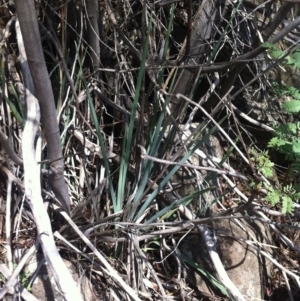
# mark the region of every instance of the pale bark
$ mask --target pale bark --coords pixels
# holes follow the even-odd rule
[[[79,291],[66,266],[60,256],[57,250],[54,239],[50,220],[43,202],[42,196],[40,174],[40,166],[38,162],[41,160],[41,139],[39,131],[40,111],[39,105],[37,99],[32,93],[34,89],[30,73],[20,30],[17,23],[16,29],[17,33],[21,67],[23,76],[28,77],[24,80],[27,85],[25,85],[25,96],[27,111],[26,118],[26,122],[23,133],[23,144],[24,176],[25,194],[29,202],[37,229],[37,236],[43,250],[43,253],[58,287],[64,299],[68,301],[82,301]]]
[[[25,48],[29,66],[33,80],[37,98],[39,102],[41,113],[41,119],[47,144],[48,157],[50,166],[53,173],[49,175],[49,181],[54,192],[57,198],[61,203],[64,209],[68,213],[70,213],[70,200],[67,186],[64,180],[64,161],[62,157],[62,152],[59,129],[56,116],[55,101],[49,76],[44,57],[36,13],[34,0],[16,0],[16,8],[24,41]]]

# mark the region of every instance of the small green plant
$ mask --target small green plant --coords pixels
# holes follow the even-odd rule
[[[299,68],[300,70],[300,51],[298,50],[291,53],[281,50],[275,45],[270,43],[264,43],[262,46],[262,47],[267,49],[268,52],[273,59],[277,59],[279,60],[284,59],[283,63],[287,66],[291,66],[295,68]]]
[[[5,282],[6,279],[4,275],[0,273],[0,282]]]
[[[282,207],[282,213],[291,213],[293,210],[293,202],[298,202],[300,198],[300,185],[294,183],[294,180],[300,172],[300,121],[296,121],[274,126],[274,137],[268,142],[268,147],[284,155],[288,164],[288,168],[282,182],[278,184],[274,187],[264,184],[269,193],[265,199],[271,203],[274,206],[281,201]],[[300,91],[293,87],[288,87],[278,84],[273,84],[273,92],[277,95],[289,97],[289,100],[282,104],[282,108],[286,113],[295,114],[300,113]],[[300,69],[300,51],[289,52],[281,50],[275,45],[266,43],[261,46],[265,48],[271,57],[286,66]],[[251,158],[259,172],[268,178],[272,177],[274,164],[270,159],[267,151],[261,153],[253,149],[251,151]]]
[[[285,158],[289,164],[284,180],[280,188],[273,189],[269,190],[270,192],[266,199],[270,201],[273,205],[282,200],[282,213],[291,213],[293,210],[293,201],[298,202],[300,197],[299,185],[293,185],[292,182],[296,175],[300,173],[300,122],[298,121],[293,123],[291,122],[279,125],[274,127],[274,137],[268,142],[268,147],[274,149],[285,156]],[[290,87],[285,87],[282,91],[287,96],[291,97],[291,100],[284,103],[282,107],[288,113],[298,113],[300,110],[300,92],[296,88]]]
[[[289,97],[292,100],[286,102],[282,104],[282,107],[286,112],[291,113],[298,113],[300,110],[300,91],[297,89],[293,87],[287,87],[277,83],[273,83],[272,91],[277,95]]]
[[[300,121],[296,121],[274,126],[274,137],[268,142],[268,147],[284,155],[288,164],[288,168],[282,182],[277,184],[275,188],[268,185],[264,184],[269,193],[265,200],[269,201],[274,206],[281,201],[282,207],[282,213],[291,213],[293,210],[293,202],[298,202],[300,198],[300,185],[295,185],[294,181],[295,177],[300,173]],[[295,114],[300,113],[300,91],[293,87],[287,87],[280,84],[273,84],[273,92],[277,95],[288,97],[289,100],[282,104],[282,108],[286,113]],[[265,48],[271,57],[286,66],[300,69],[300,51],[295,51],[290,53],[279,49],[276,45],[266,43],[261,46]],[[259,152],[252,148],[251,153],[251,159],[258,171],[266,177],[271,178],[274,173],[274,164],[270,159],[267,151]]]
[[[274,127],[274,136],[269,142],[267,147],[272,148],[285,155],[285,159],[290,162],[291,170],[294,172],[299,173],[300,171],[299,167],[300,167],[300,122],[296,121],[297,122],[289,122],[285,124],[278,125]],[[300,112],[300,91],[293,87],[288,87],[276,86],[277,93],[280,91],[282,95],[290,96],[291,100],[285,102],[282,106],[284,110],[288,113],[296,114]]]
[[[268,153],[268,151],[259,152],[253,148],[251,150],[251,159],[254,163],[256,167],[258,172],[262,173],[265,177],[270,178],[274,175],[274,171],[273,166],[274,168],[274,164],[270,159]]]
[[[285,155],[286,160],[293,162],[300,160],[300,121],[295,123],[288,123],[275,127],[275,135],[269,142],[267,147],[275,149],[281,153]]]
[[[28,272],[24,272],[19,275],[20,279],[20,281],[23,287],[30,292],[32,289],[32,288],[29,282],[31,274]]]
[[[265,199],[266,200],[270,202],[272,206],[274,206],[281,201],[282,207],[282,212],[283,214],[288,213],[292,213],[293,211],[293,201],[294,201],[298,202],[300,198],[300,193],[296,191],[296,190],[292,185],[288,185],[283,187],[277,187],[273,188],[270,186],[265,185],[265,187],[269,192]]]
[[[23,270],[19,275],[19,280],[23,287],[30,292],[32,289],[31,284],[30,286],[30,281],[31,273],[27,271],[25,271]],[[18,267],[16,266],[18,265],[14,264],[14,268]]]
[[[300,193],[297,185],[293,186],[292,184],[285,185],[285,183],[280,183],[273,187],[264,183],[263,184],[264,188],[268,190],[268,194],[265,198],[265,200],[270,202],[272,206],[276,205],[280,202],[282,206],[282,214],[289,213],[293,213],[293,202],[298,202],[300,198]],[[274,163],[270,159],[267,151],[260,152],[254,149],[251,149],[251,153],[252,157],[251,158],[254,163],[256,167],[258,172],[259,172],[266,177],[269,178],[273,177],[274,173]],[[251,186],[255,186],[254,182]]]

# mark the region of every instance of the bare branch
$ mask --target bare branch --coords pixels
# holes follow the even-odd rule
[[[34,85],[41,110],[41,116],[47,143],[49,160],[53,162],[52,167],[57,173],[49,176],[49,178],[53,191],[67,213],[70,213],[70,200],[67,186],[64,180],[64,163],[63,159],[56,160],[59,158],[63,158],[58,124],[57,122],[54,97],[51,84],[46,66],[41,42],[34,1],[30,0],[25,1],[21,0],[16,0],[16,7],[20,23],[21,30],[24,37],[24,44],[29,66],[32,76]],[[34,94],[34,91],[30,90]]]
[[[64,299],[68,301],[83,301],[73,279],[61,258],[56,248],[53,235],[49,217],[43,202],[42,196],[40,174],[40,166],[39,164],[41,152],[41,139],[39,135],[39,123],[40,115],[38,102],[34,95],[30,92],[34,88],[31,86],[26,86],[25,92],[25,96],[27,107],[27,119],[23,134],[23,147],[25,194],[29,201],[37,228],[38,238],[41,244],[45,258],[48,263],[57,285],[61,290]],[[16,30],[18,35],[18,43],[20,54],[20,58],[23,74],[30,74],[28,67],[26,55],[24,49],[21,32],[17,22]],[[31,83],[30,77],[26,83]]]

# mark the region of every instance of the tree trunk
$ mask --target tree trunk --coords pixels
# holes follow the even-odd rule
[[[93,68],[93,72],[97,72],[100,66],[100,40],[99,19],[100,18],[98,0],[85,0],[88,20],[88,35],[89,51],[92,63]],[[98,78],[97,74],[99,73],[95,73]]]
[[[26,114],[26,121],[23,133],[23,145],[24,175],[25,192],[33,214],[37,230],[37,237],[42,247],[45,258],[49,266],[56,283],[64,299],[68,301],[82,301],[80,293],[66,266],[60,256],[56,247],[52,231],[50,220],[43,202],[40,182],[40,166],[38,162],[41,160],[41,139],[39,127],[40,115],[40,109],[37,98],[30,92],[35,90],[29,68],[22,36],[18,21],[16,25],[16,30],[18,38],[19,58],[25,85],[25,95],[27,111]]]
[[[207,102],[203,107],[208,111],[215,107],[220,100],[225,96],[232,87],[237,77],[241,74],[245,67],[246,67],[247,63],[241,63],[230,71],[218,94],[219,95],[213,94]],[[283,3],[283,4],[275,15],[272,20],[263,31],[262,35],[264,42],[267,42],[276,29],[294,5],[293,3]],[[258,47],[261,42],[257,37],[257,41],[254,43],[253,48]],[[255,58],[256,54],[247,58],[249,60]]]
[[[16,7],[17,13],[20,23],[21,31],[24,38],[24,43],[28,61],[41,111],[41,119],[47,144],[48,157],[50,166],[52,172],[49,176],[49,182],[57,198],[61,203],[65,211],[70,215],[70,200],[67,186],[64,180],[64,161],[62,157],[62,151],[60,137],[60,133],[56,116],[55,101],[49,76],[44,57],[40,36],[36,13],[34,0],[16,0]]]
[[[204,0],[199,7],[196,15],[194,19],[191,34],[189,59],[185,60],[187,65],[199,64],[209,49],[209,45],[207,41],[214,37],[216,33],[216,29],[219,25],[221,21],[221,15],[223,12],[222,2],[208,0]],[[194,83],[198,80],[198,74],[188,69],[182,69],[177,78],[177,81],[172,92],[175,96],[178,93],[188,96]],[[170,103],[171,112],[173,117],[181,120],[184,109],[187,104],[180,99],[180,100],[175,97],[172,97]]]

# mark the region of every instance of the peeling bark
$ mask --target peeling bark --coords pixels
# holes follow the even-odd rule
[[[24,174],[25,194],[29,202],[37,229],[38,239],[42,247],[44,255],[57,285],[62,295],[64,300],[71,301],[83,301],[74,281],[60,256],[56,247],[49,217],[47,211],[43,202],[40,182],[40,166],[38,162],[41,160],[41,140],[39,127],[40,115],[40,110],[37,98],[30,92],[35,90],[33,86],[33,82],[30,73],[20,29],[17,22],[16,27],[17,33],[21,67],[23,76],[27,78],[25,80],[25,95],[27,111],[26,117],[26,122],[23,133],[23,148],[24,170]]]
[[[29,65],[41,111],[41,119],[43,126],[44,132],[47,142],[47,148],[50,167],[53,172],[54,173],[49,175],[49,180],[54,193],[68,214],[70,214],[70,200],[67,186],[64,179],[64,160],[63,160],[59,129],[56,116],[55,102],[52,88],[49,76],[44,57],[35,8],[35,2],[32,0],[16,0],[16,7],[17,13],[20,23],[21,31],[24,38],[24,43]]]

